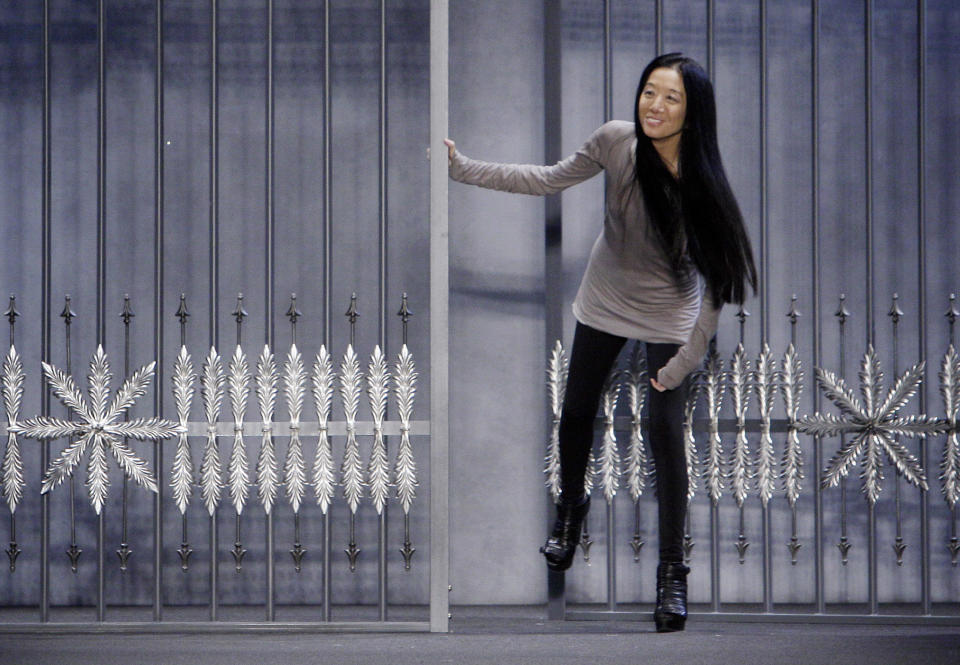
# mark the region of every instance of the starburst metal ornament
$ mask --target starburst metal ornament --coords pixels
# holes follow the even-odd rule
[[[410,439],[410,423],[413,413],[417,377],[413,357],[405,343],[401,349],[395,368],[394,381],[401,435],[394,469],[397,495],[404,513],[405,525],[405,541],[400,553],[404,556],[405,569],[409,571],[411,558],[415,550],[410,542],[409,527],[409,513],[418,483],[412,445]]]
[[[601,403],[604,419],[604,431],[601,443],[601,452],[599,462],[599,484],[607,503],[612,503],[619,487],[619,483],[621,472],[619,455],[614,425],[615,411],[621,388],[621,372],[613,370],[607,378],[601,398]]]
[[[795,565],[800,547],[796,531],[796,506],[802,488],[803,472],[803,458],[796,423],[804,376],[800,359],[792,342],[785,353],[782,365],[780,385],[788,421],[788,432],[781,464],[780,476],[784,482],[784,492],[792,513],[793,532],[788,547],[791,554],[791,563]]]
[[[180,425],[157,417],[118,421],[139,397],[143,395],[154,373],[155,362],[142,367],[124,381],[114,398],[110,401],[110,385],[111,376],[108,359],[101,345],[91,360],[88,382],[88,402],[71,377],[54,366],[43,362],[42,367],[50,387],[65,406],[76,414],[78,421],[66,421],[58,418],[43,416],[19,422],[10,430],[33,439],[54,439],[72,435],[77,437],[46,470],[40,493],[47,493],[69,477],[89,447],[90,451],[86,483],[93,508],[99,516],[106,499],[108,487],[107,450],[111,451],[122,470],[137,483],[153,492],[157,492],[157,484],[145,461],[139,459],[122,440],[127,437],[143,441],[165,439],[181,432]]]
[[[258,400],[262,426],[261,445],[256,468],[258,495],[266,514],[270,514],[277,495],[280,480],[272,429],[278,386],[277,370],[273,355],[268,345],[265,345],[258,359],[255,389]]]
[[[368,473],[370,493],[377,515],[381,514],[388,498],[390,485],[389,463],[383,432],[383,423],[386,412],[390,378],[386,360],[380,347],[376,345],[368,365],[367,390],[373,422],[374,439],[368,466]]]
[[[331,358],[325,346],[322,344],[314,362],[312,383],[314,402],[319,424],[319,436],[313,469],[312,480],[315,495],[322,514],[326,514],[334,496],[336,484],[335,468],[328,431],[334,388],[334,375]]]
[[[17,432],[12,429],[16,426],[22,398],[25,377],[21,359],[15,347],[11,345],[2,367],[2,395],[8,423],[7,443],[2,462],[2,490],[11,514],[15,514],[19,502],[22,498],[25,485],[23,466]]]
[[[569,362],[565,351],[560,340],[556,340],[547,368],[547,383],[552,417],[551,432],[546,454],[544,472],[546,477],[545,482],[554,504],[559,501],[560,491],[559,429],[567,377],[569,369]]]
[[[215,348],[211,347],[203,367],[201,377],[201,390],[207,427],[206,440],[200,470],[200,478],[201,494],[209,515],[213,516],[219,503],[222,486],[222,474],[216,429],[224,394],[224,373],[221,359]]]
[[[883,455],[887,457],[909,482],[923,490],[928,489],[924,471],[919,461],[894,437],[898,436],[913,437],[946,433],[951,428],[947,421],[925,415],[899,416],[898,412],[916,392],[922,380],[924,362],[917,363],[905,372],[884,397],[880,362],[873,348],[870,344],[863,359],[859,373],[862,403],[847,386],[843,379],[828,370],[817,368],[817,381],[827,398],[831,400],[840,411],[840,415],[822,414],[801,417],[796,424],[797,429],[808,434],[823,436],[850,435],[850,439],[838,450],[829,463],[822,480],[823,487],[836,486],[862,455],[862,490],[871,504],[875,504],[881,491]]]

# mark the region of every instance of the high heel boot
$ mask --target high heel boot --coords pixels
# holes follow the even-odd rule
[[[557,505],[557,517],[551,534],[544,545],[540,548],[540,552],[544,554],[549,569],[556,571],[564,571],[570,568],[580,539],[582,524],[589,510],[590,500],[589,495],[569,501],[562,500]]]
[[[654,616],[657,632],[683,631],[687,614],[687,585],[686,578],[690,569],[682,563],[668,562],[661,562],[657,569],[657,598]]]

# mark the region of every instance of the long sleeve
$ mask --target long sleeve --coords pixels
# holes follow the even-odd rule
[[[459,182],[507,192],[535,195],[553,194],[592,177],[604,168],[605,125],[594,132],[584,145],[572,155],[552,166],[494,163],[471,159],[456,151],[449,166],[450,177]]]
[[[657,381],[670,390],[679,387],[688,374],[698,367],[702,361],[710,341],[717,329],[721,307],[715,307],[709,289],[704,289],[701,301],[700,311],[694,327],[687,342],[680,347],[677,352],[658,373]]]

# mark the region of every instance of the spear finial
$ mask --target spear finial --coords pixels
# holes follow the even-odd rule
[[[296,326],[298,318],[302,317],[302,313],[297,309],[296,302],[296,293],[291,293],[290,299],[291,297],[290,305],[285,315],[289,318],[292,328],[292,338],[294,345],[296,342]]]
[[[841,326],[845,324],[847,318],[851,316],[851,315],[845,304],[846,296],[845,294],[841,293],[839,297],[839,301],[837,310],[834,315],[838,318]]]
[[[237,323],[237,345],[241,345],[241,335],[243,319],[249,315],[243,306],[243,301],[244,297],[242,292],[239,292],[237,298],[237,304],[235,309],[232,313]]]
[[[71,296],[68,294],[66,294],[64,307],[60,315],[60,317],[64,319],[66,325],[68,326],[72,323],[72,319],[76,317],[76,313],[72,310],[71,305]]]
[[[403,344],[407,344],[408,332],[408,322],[413,313],[409,308],[408,303],[408,297],[406,291],[402,295],[402,301],[400,309],[396,314],[401,317],[402,325],[402,338]]]
[[[350,305],[345,314],[350,323],[350,341],[351,345],[355,345],[355,332],[356,322],[360,315],[357,310],[357,295],[354,291],[351,296]]]
[[[131,307],[129,294],[124,294],[124,303],[122,311],[120,314],[120,317],[123,321],[125,325],[129,325],[130,321],[135,315]]]
[[[892,302],[891,307],[888,313],[892,320],[895,326],[898,324],[900,319],[904,314],[900,307],[898,302],[899,298],[898,294],[894,293],[892,297]]]

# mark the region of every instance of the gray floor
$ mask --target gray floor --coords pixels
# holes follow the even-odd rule
[[[0,665],[80,664],[167,665],[231,665],[257,663],[364,665],[548,663],[552,665],[643,663],[698,665],[741,662],[748,665],[799,664],[939,665],[960,663],[960,628],[931,626],[720,622],[694,616],[683,633],[657,635],[648,621],[546,621],[543,607],[454,607],[450,634],[310,634],[148,634],[70,635],[0,634]]]

